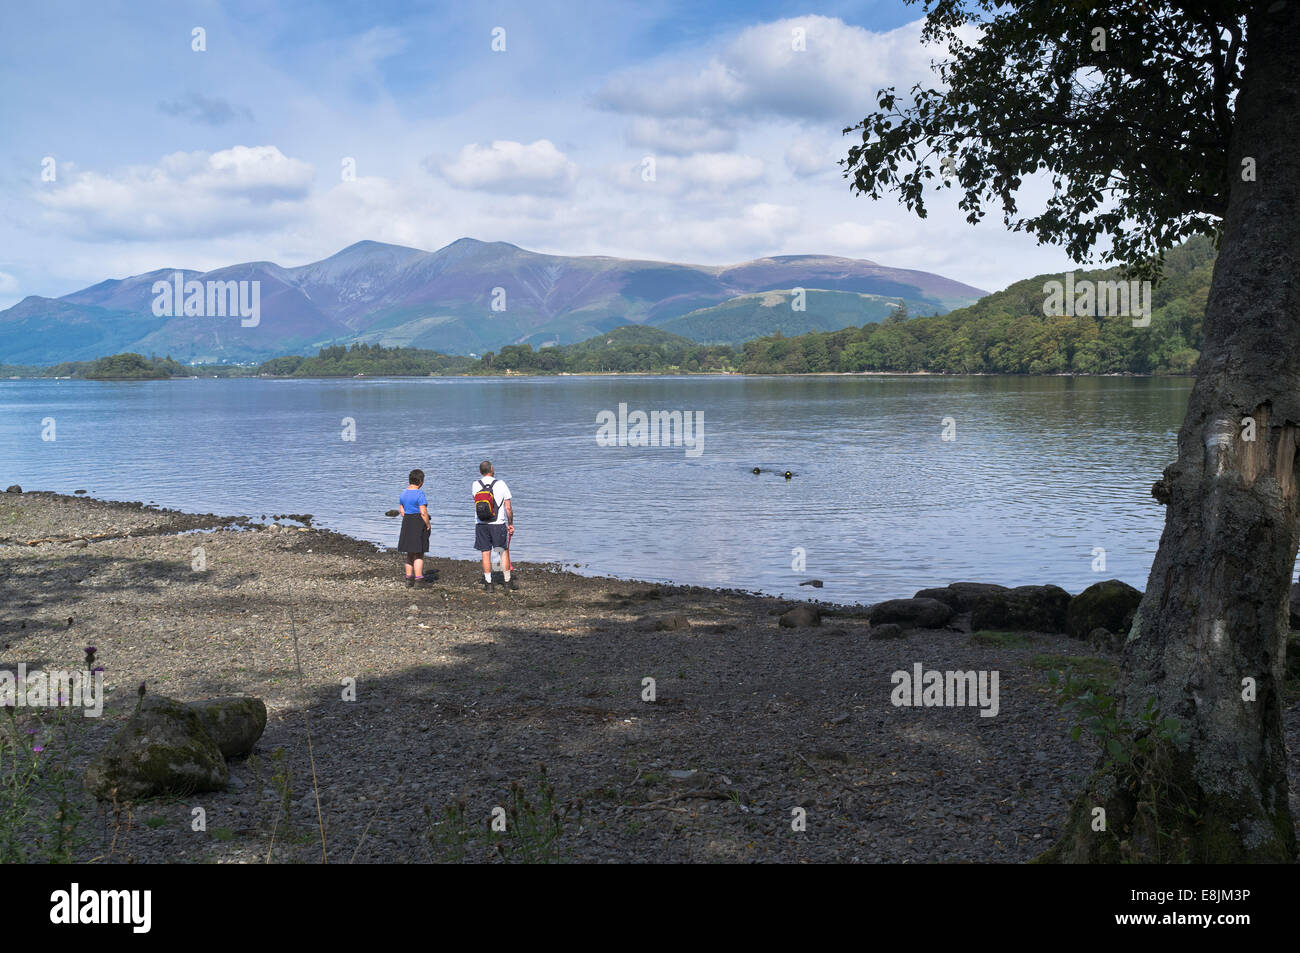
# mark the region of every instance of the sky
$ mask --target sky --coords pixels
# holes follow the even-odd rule
[[[173,266],[205,270],[248,260],[304,265],[366,238],[434,250],[465,236],[554,254],[604,255],[718,265],[779,254],[829,254],[938,273],[992,292],[1020,278],[1072,267],[1062,251],[1006,229],[998,211],[969,226],[950,191],[936,196],[922,221],[889,196],[876,202],[851,192],[838,164],[854,141],[841,132],[871,112],[877,88],[936,82],[919,35],[921,8],[896,2],[790,4],[645,0],[593,3],[266,2],[4,0],[0,19],[0,309],[33,294],[55,298],[101,281]]]

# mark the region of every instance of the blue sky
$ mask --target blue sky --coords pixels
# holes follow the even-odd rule
[[[292,266],[316,260],[364,238],[434,249],[466,235],[558,254],[596,254],[720,264],[773,254],[829,253],[937,272],[992,291],[1031,274],[1070,267],[1062,252],[1006,232],[997,215],[972,228],[946,197],[921,222],[890,200],[875,203],[850,193],[834,163],[849,147],[840,130],[869,112],[876,88],[927,80],[930,55],[918,42],[918,8],[898,3],[551,3],[64,2],[8,0],[0,13],[0,309],[30,294],[59,296],[101,280],[167,267],[210,268],[252,259]],[[194,28],[203,28],[206,50],[193,50]],[[495,29],[504,29],[505,50],[492,50]],[[804,30],[805,49],[793,50],[795,30]]]

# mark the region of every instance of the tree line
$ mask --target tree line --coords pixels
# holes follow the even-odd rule
[[[909,317],[902,306],[880,323],[787,337],[778,334],[746,342],[738,350],[726,345],[704,345],[648,326],[626,326],[576,344],[535,349],[529,344],[510,345],[476,358],[450,356],[433,351],[360,344],[323,348],[315,358],[283,357],[264,363],[257,371],[271,376],[423,376],[432,374],[699,373],[793,374],[797,373],[920,372],[959,374],[1189,374],[1199,355],[1202,322],[1214,258],[1213,243],[1197,237],[1167,255],[1163,280],[1153,288],[1150,325],[1136,328],[1130,316],[1044,315],[1044,281],[1062,276],[1047,275],[1021,281],[968,307],[937,316]],[[1124,277],[1118,268],[1079,272],[1078,280],[1113,281]]]
[[[1189,374],[1199,355],[1203,319],[1214,258],[1213,243],[1198,237],[1170,253],[1166,261],[1164,279],[1153,287],[1150,326],[1134,327],[1130,316],[1053,316],[1044,314],[1044,280],[1059,276],[1042,276],[1021,281],[970,306],[943,315],[886,321],[832,332],[817,332],[784,339],[778,335],[744,343],[737,368],[747,374],[768,374],[863,371],[1014,374]],[[1079,280],[1111,281],[1123,278],[1118,268],[1078,273]]]

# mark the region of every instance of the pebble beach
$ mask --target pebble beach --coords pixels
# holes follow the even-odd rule
[[[74,667],[93,644],[108,693],[101,718],[72,718],[78,765],[93,757],[136,708],[139,688],[185,701],[249,694],[265,701],[269,721],[252,757],[232,762],[226,790],[111,809],[82,792],[86,859],[99,862],[370,863],[543,859],[576,862],[1025,862],[1049,845],[1066,818],[1070,798],[1097,755],[1089,741],[1070,739],[1071,717],[1057,706],[1046,673],[1068,660],[1104,673],[1116,659],[1060,634],[976,635],[963,615],[939,629],[909,630],[904,637],[874,638],[863,607],[819,603],[819,624],[781,625],[781,616],[798,603],[744,593],[579,576],[550,565],[518,563],[519,592],[484,593],[476,560],[428,559],[424,586],[405,586],[398,554],[311,525],[308,517],[203,515],[41,492],[0,493],[0,668]],[[891,673],[925,669],[997,671],[1000,696],[996,717],[983,717],[976,707],[915,707],[893,703]],[[513,805],[551,825],[543,846],[519,847],[490,834],[495,809]],[[1300,708],[1285,713],[1290,750],[1300,750]],[[194,807],[203,807],[207,829],[193,830]]]

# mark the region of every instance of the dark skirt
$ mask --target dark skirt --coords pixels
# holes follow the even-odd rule
[[[418,514],[404,514],[403,517],[398,545],[398,551],[409,554],[423,555],[429,550],[430,530],[426,527],[422,515]]]

